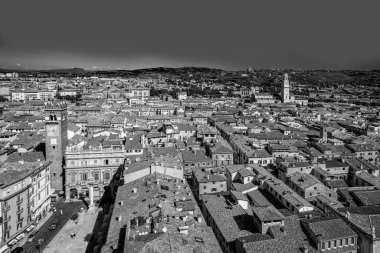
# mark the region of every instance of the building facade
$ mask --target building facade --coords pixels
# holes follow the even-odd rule
[[[66,198],[74,199],[82,197],[90,197],[90,190],[92,189],[94,199],[99,199],[103,196],[106,187],[112,186],[110,183],[121,165],[123,165],[126,153],[123,145],[114,145],[116,146],[106,147],[101,146],[96,148],[90,148],[84,149],[76,147],[67,147],[65,161],[65,184],[64,186]]]
[[[0,168],[1,172],[0,177],[0,203],[2,222],[0,232],[0,236],[1,240],[0,245],[7,243],[23,232],[34,222],[39,220],[47,214],[50,208],[50,197],[51,193],[50,186],[50,168],[51,162],[20,162],[16,163],[6,163]]]

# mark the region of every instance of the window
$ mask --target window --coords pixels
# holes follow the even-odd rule
[[[220,184],[220,187],[224,187],[224,184]]]
[[[99,180],[99,173],[94,173],[93,176],[94,180]]]
[[[94,164],[97,164],[97,160],[94,160]]]
[[[204,186],[203,189],[207,189],[207,186]]]
[[[331,248],[331,241],[329,241],[328,244],[328,248]]]
[[[339,245],[340,247],[343,246],[343,239],[340,239],[339,241]]]
[[[355,245],[355,240],[352,236],[351,241],[352,246],[354,243]]]
[[[217,188],[212,188],[211,190],[212,192],[216,192],[217,190]]]
[[[334,248],[338,247],[337,246],[337,241],[335,239],[334,244]]]
[[[73,184],[74,183],[76,182],[76,178],[75,174],[71,174],[70,176],[70,180]]]
[[[345,245],[348,245],[348,238],[346,238],[345,241]]]
[[[86,173],[82,173],[81,176],[81,181],[87,181],[87,174]]]
[[[107,158],[105,161],[106,166],[107,165],[109,164],[109,160]]]
[[[105,172],[104,175],[104,180],[109,180],[110,178],[110,172]]]

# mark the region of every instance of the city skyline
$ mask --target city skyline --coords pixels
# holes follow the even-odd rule
[[[151,2],[147,1],[131,2],[115,1],[111,4],[99,1],[47,3],[40,1],[7,1],[2,4],[3,13],[0,19],[0,68],[19,69],[48,69],[81,67],[89,70],[108,69],[135,69],[157,67],[173,67],[196,66],[218,68],[229,70],[280,68],[299,69],[350,69],[371,70],[380,68],[380,51],[377,46],[380,40],[377,30],[380,24],[376,11],[380,6],[380,2],[372,1],[357,2],[351,1],[322,1],[308,2],[296,1],[268,1],[261,3],[255,1],[232,3],[225,1],[216,1],[181,3],[170,1]]]

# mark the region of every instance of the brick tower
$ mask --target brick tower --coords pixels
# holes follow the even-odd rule
[[[46,160],[52,162],[50,171],[51,187],[55,190],[61,191],[63,188],[64,175],[63,170],[63,164],[65,151],[67,144],[67,105],[63,102],[56,102],[50,102],[45,105],[45,140]]]

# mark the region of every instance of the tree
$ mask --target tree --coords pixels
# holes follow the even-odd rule
[[[8,100],[5,96],[1,96],[0,94],[0,102],[7,102]]]
[[[74,221],[78,219],[79,215],[76,213],[74,214],[69,218]]]

